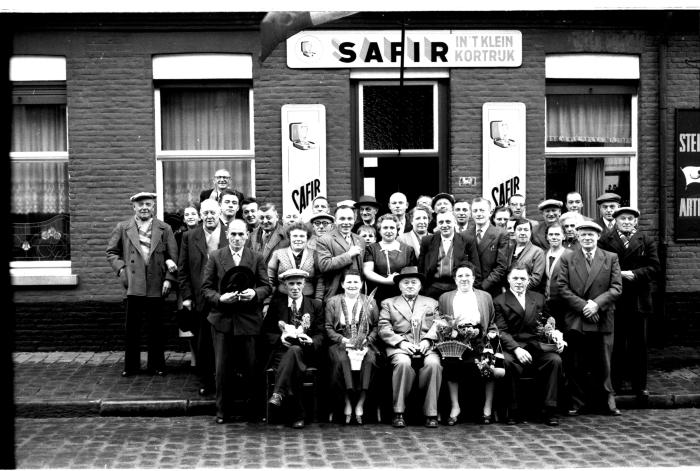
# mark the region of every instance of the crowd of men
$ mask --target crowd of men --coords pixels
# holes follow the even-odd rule
[[[414,381],[424,390],[426,426],[437,427],[437,399],[440,389],[440,358],[434,350],[436,340],[430,316],[420,317],[418,331],[411,317],[417,306],[435,306],[442,295],[456,290],[455,272],[466,266],[474,288],[487,293],[494,310],[509,380],[498,387],[510,389],[508,423],[519,422],[518,378],[527,371],[541,384],[547,425],[558,425],[556,412],[620,414],[614,395],[630,392],[643,399],[647,396],[646,321],[652,312],[651,285],[660,268],[655,241],[638,227],[639,210],[621,204],[621,196],[609,192],[597,197],[600,215],[582,215],[582,195],[571,191],[564,201],[549,199],[539,202],[540,220],[527,218],[524,195],[512,195],[506,206],[495,207],[488,198],[456,199],[448,193],[419,197],[412,207],[403,193],[393,193],[385,206],[369,195],[331,205],[325,197],[314,198],[309,216],[291,213],[280,216],[274,204],[261,203],[230,188],[231,174],[223,169],[216,171],[213,188],[202,192],[198,206],[201,222],[181,234],[178,244],[173,229],[155,217],[155,194],[143,192],[131,196],[135,216],[117,225],[108,241],[107,258],[126,291],[126,351],[123,377],[140,372],[140,330],[145,321],[148,340],[148,372],[165,376],[163,319],[167,294],[176,288],[182,308],[192,313],[191,331],[196,332],[194,353],[202,385],[200,394],[216,394],[216,423],[225,423],[233,417],[232,398],[235,388],[246,385],[247,411],[254,417],[268,401],[275,407],[289,401],[296,409],[293,426],[304,427],[302,392],[294,386],[314,355],[320,355],[327,340],[325,306],[332,297],[343,293],[347,274],[361,276],[365,249],[382,238],[378,230],[379,212],[386,206],[397,222],[398,241],[414,250],[419,263],[393,275],[400,295],[381,301],[377,342],[393,371],[394,426],[403,426],[403,400]],[[307,244],[314,257],[290,256],[291,266],[273,282],[268,268],[277,251],[291,246],[289,228],[306,226],[311,234]],[[546,352],[538,341],[538,324],[543,312],[556,320],[556,328],[563,332],[565,342]],[[275,391],[270,398],[264,395],[264,370],[270,366],[275,370]],[[314,269],[322,283],[314,294],[306,294],[305,285]],[[296,337],[285,328],[305,321],[304,333]],[[425,359],[416,366],[409,356],[420,353]],[[403,315],[396,306],[403,303],[411,309]]]

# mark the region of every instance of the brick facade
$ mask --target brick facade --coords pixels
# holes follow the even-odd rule
[[[286,103],[321,103],[326,109],[328,195],[332,202],[352,195],[352,112],[350,70],[288,69],[284,43],[261,65],[257,64],[259,14],[174,16],[123,15],[70,18],[46,15],[40,21],[26,16],[15,25],[13,54],[65,55],[67,62],[67,81],[72,271],[80,277],[77,288],[20,288],[15,293],[18,349],[72,349],[86,344],[96,349],[114,346],[110,337],[119,336],[122,290],[105,259],[105,244],[116,222],[131,216],[128,196],[140,190],[155,191],[155,151],[153,55],[172,53],[245,53],[253,55],[255,170],[256,197],[281,204],[280,109]],[[468,14],[457,15],[423,14],[412,27],[424,29],[519,29],[523,36],[523,64],[518,69],[478,68],[451,69],[448,84],[448,190],[461,198],[481,195],[482,176],[481,105],[491,101],[523,101],[527,110],[527,213],[537,215],[536,204],[545,197],[545,55],[558,52],[598,52],[639,54],[641,74],[638,101],[638,186],[641,228],[667,244],[666,297],[658,311],[685,335],[669,335],[675,342],[698,343],[697,303],[700,299],[700,244],[673,242],[673,197],[675,108],[699,107],[698,70],[685,64],[685,59],[696,59],[700,53],[696,24],[672,23],[667,46],[666,141],[661,143],[666,153],[666,238],[659,234],[659,170],[659,57],[662,34],[653,13],[611,14],[604,20],[593,14]],[[364,14],[331,27],[395,29],[396,24],[382,14]],[[459,187],[459,176],[476,176],[475,187]]]

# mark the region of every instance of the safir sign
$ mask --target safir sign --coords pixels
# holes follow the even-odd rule
[[[393,68],[401,66],[401,56],[403,51],[405,67],[429,67],[452,68],[479,67],[519,67],[522,62],[522,36],[520,31],[510,30],[408,30],[405,34],[405,44],[401,43],[401,30],[383,31],[330,30],[328,31],[304,31],[287,39],[287,65],[291,68]]]

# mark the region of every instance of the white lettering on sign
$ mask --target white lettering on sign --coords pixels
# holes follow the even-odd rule
[[[405,43],[401,43],[401,32],[397,30],[385,31],[301,31],[287,40],[287,65],[291,68],[376,68],[399,67],[403,53],[404,67],[519,67],[522,62],[522,36],[520,31],[506,30],[411,30],[406,32]]]
[[[700,198],[681,198],[679,208],[679,217],[700,217]]]
[[[680,133],[679,136],[679,152],[700,152],[700,134],[694,133]]]

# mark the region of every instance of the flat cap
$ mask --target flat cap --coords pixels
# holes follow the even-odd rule
[[[283,272],[278,275],[278,278],[284,280],[291,278],[298,277],[308,278],[309,274],[307,271],[295,268],[293,268]]]
[[[335,219],[333,215],[326,213],[316,213],[318,214],[314,214],[309,218],[309,222],[313,223],[314,221],[322,219],[325,219],[333,223],[335,222]]]
[[[603,232],[601,226],[593,221],[584,221],[582,222],[576,226],[576,230],[582,230],[587,229],[594,230],[599,233]]]
[[[542,210],[549,207],[563,208],[563,202],[559,200],[553,199],[547,199],[538,204],[538,210]]]
[[[615,202],[620,203],[621,201],[621,196],[617,194],[613,193],[605,193],[601,195],[596,199],[596,203],[599,204],[606,202]]]
[[[454,206],[455,202],[454,198],[451,194],[445,193],[439,193],[433,197],[431,202],[431,206],[434,210],[436,204],[438,200],[443,199],[447,199]]]
[[[139,192],[130,197],[130,201],[133,202],[139,201],[143,199],[156,199],[156,195],[155,193],[147,192]]]
[[[619,216],[621,214],[632,214],[635,218],[639,218],[640,213],[637,209],[630,207],[620,207],[613,212],[613,217],[615,218]]]
[[[347,206],[351,207],[355,207],[356,203],[355,201],[350,199],[346,199],[346,200],[339,201],[336,205],[336,207]]]

